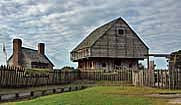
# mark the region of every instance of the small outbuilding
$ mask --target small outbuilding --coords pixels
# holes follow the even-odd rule
[[[31,48],[22,47],[22,43],[21,39],[14,39],[13,42],[13,53],[11,57],[9,58],[7,63],[11,66],[22,67],[26,69],[31,69],[35,68],[42,69],[46,69],[53,70],[53,68],[54,64],[49,60],[45,54],[45,44],[43,43],[39,43],[38,46],[38,50],[30,49]]]

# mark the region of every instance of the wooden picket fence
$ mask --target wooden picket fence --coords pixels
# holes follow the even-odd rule
[[[180,69],[177,69],[173,70],[149,70],[151,71],[147,70],[139,70],[133,71],[133,84],[139,86],[146,86],[158,88],[175,89],[181,89],[181,71]]]
[[[131,83],[132,81],[132,70],[115,70],[111,72],[106,72],[102,70],[87,70],[87,72],[81,72],[77,70],[71,71],[67,71],[55,70],[51,72],[41,73],[29,73],[24,70],[26,69],[16,67],[4,66],[0,66],[0,87],[10,87],[14,88],[25,87],[32,87],[46,85],[66,84],[79,80],[85,80],[102,81],[102,80],[109,81],[124,81],[128,83]]]
[[[88,70],[80,71],[76,70],[68,71],[55,70],[50,72],[34,73],[32,73],[26,72],[26,70],[22,68],[6,66],[0,66],[0,87],[10,87],[14,88],[25,87],[32,87],[46,85],[47,85],[68,84],[78,80],[82,80],[101,81],[121,81],[138,86],[146,86],[159,88],[176,89],[181,89],[181,71],[180,69],[170,70],[139,70],[125,69],[108,71],[100,70]]]
[[[103,81],[101,80],[106,81],[124,81],[128,83],[132,83],[132,69],[128,69],[114,70],[110,71],[112,72],[107,72],[103,70],[94,70],[90,69],[92,70],[87,70],[80,72],[80,79],[85,80],[86,80]]]
[[[78,76],[79,75],[78,72],[74,71],[70,72],[63,71],[65,72],[59,71],[55,71],[43,73],[28,73],[22,68],[6,66],[0,66],[0,87],[10,87],[14,88],[25,87],[32,87],[46,85],[66,84],[79,79]]]

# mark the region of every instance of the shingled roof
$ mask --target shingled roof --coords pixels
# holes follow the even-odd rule
[[[77,47],[72,51],[76,51],[87,47],[91,47],[95,42],[97,40],[108,30],[112,27],[112,25],[118,20],[114,20],[98,28],[91,33],[90,32],[90,36],[89,34]]]
[[[102,36],[110,29],[111,29],[116,22],[120,20],[124,22],[130,29],[139,39],[142,43],[147,47],[145,48],[149,48],[144,44],[146,43],[143,43],[143,42],[133,30],[121,17],[120,17],[116,19],[101,26],[96,29],[85,38],[76,48],[71,51],[74,52],[75,52],[82,49],[90,47]]]
[[[21,57],[22,61],[26,62],[27,60],[33,62],[50,63],[48,64],[51,64],[53,66],[54,66],[52,62],[48,59],[46,55],[44,55],[38,54],[38,50],[31,49],[29,48],[21,47],[22,55],[22,59]],[[8,62],[12,59],[13,55],[8,59]]]

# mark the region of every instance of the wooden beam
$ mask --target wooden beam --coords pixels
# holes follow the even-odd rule
[[[160,57],[164,57],[169,58],[170,56],[170,54],[147,54],[143,56],[147,56]]]

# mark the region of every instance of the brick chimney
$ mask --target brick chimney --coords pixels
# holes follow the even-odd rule
[[[43,43],[38,43],[38,54],[40,54],[44,55],[45,51],[45,44]]]
[[[22,43],[21,39],[14,39],[13,42],[13,65],[16,66],[21,66],[21,58],[22,52],[21,51]]]

